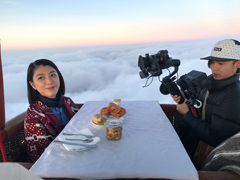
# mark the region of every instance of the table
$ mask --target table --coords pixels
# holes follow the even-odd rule
[[[0,169],[1,179],[14,180],[20,179],[29,180],[43,180],[43,179],[35,175],[30,172],[25,168],[21,165],[17,163],[11,162],[0,162]]]
[[[195,180],[198,180],[198,173],[184,149],[178,136],[157,101],[123,101],[122,106],[128,111],[124,117],[123,124],[122,139],[118,141],[110,141],[106,139],[106,131],[105,127],[96,126],[91,121],[93,115],[100,112],[101,108],[106,107],[110,101],[90,101],[85,103],[75,116],[71,120],[67,125],[62,132],[75,132],[88,127],[93,134],[97,134],[101,139],[97,148],[93,148],[85,151],[77,152],[67,151],[59,144],[51,143],[36,163],[31,167],[30,171],[42,177],[49,177],[89,179],[104,179],[127,178],[157,178]]]

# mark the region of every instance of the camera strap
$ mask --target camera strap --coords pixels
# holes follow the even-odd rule
[[[209,91],[207,90],[204,101],[202,112],[202,120],[205,120],[205,114],[206,104],[207,98],[209,94]]]
[[[197,148],[193,157],[193,161],[196,167],[200,169],[210,153],[214,148],[214,147],[209,145],[209,144],[206,143],[201,140],[200,140],[198,144]],[[205,111],[207,98],[209,94],[209,91],[207,90],[204,101],[202,112],[202,120],[205,120]]]
[[[198,117],[198,113],[196,108],[190,105],[189,106],[192,113],[195,117]]]

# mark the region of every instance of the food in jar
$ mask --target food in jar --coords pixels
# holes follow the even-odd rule
[[[108,140],[120,140],[122,136],[122,126],[119,120],[115,119],[116,120],[112,119],[114,120],[108,120],[106,130],[106,135]]]

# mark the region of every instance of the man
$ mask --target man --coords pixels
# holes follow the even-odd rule
[[[192,158],[196,150],[199,140],[211,146],[215,147],[231,136],[240,131],[240,83],[239,79],[240,57],[240,42],[232,39],[225,39],[217,42],[213,48],[210,56],[200,59],[208,60],[208,67],[211,69],[212,73],[209,77],[210,85],[201,91],[198,98],[204,105],[199,109],[200,113],[200,117],[195,117],[186,103],[181,104],[177,104],[177,110],[184,115],[183,119],[187,129],[181,140],[191,159]],[[178,103],[181,97],[174,95],[173,99]]]

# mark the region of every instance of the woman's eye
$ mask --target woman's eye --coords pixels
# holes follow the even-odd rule
[[[52,77],[57,76],[56,74],[51,74]]]
[[[43,77],[38,77],[38,81],[39,80],[43,79]]]

